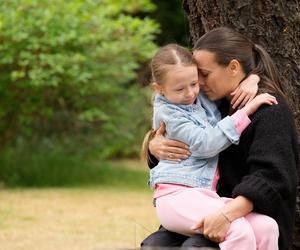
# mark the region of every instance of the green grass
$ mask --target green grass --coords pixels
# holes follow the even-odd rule
[[[94,186],[94,185],[106,187],[121,187],[133,189],[147,189],[148,172],[145,164],[137,160],[133,161],[108,161],[95,157],[95,154],[90,154],[94,156],[83,155],[77,152],[69,152],[61,147],[49,150],[47,147],[43,147],[34,149],[30,148],[14,149],[7,150],[0,155],[0,181],[3,187],[55,187]]]

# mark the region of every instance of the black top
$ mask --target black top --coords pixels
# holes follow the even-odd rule
[[[220,154],[219,158],[220,178],[218,186],[218,195],[225,197],[235,197],[239,195],[246,197],[254,203],[254,211],[267,215],[275,219],[279,226],[280,235],[279,240],[279,250],[288,250],[292,243],[293,230],[295,215],[297,178],[299,161],[298,145],[296,131],[292,114],[284,99],[280,96],[276,96],[278,104],[273,106],[265,105],[261,106],[250,118],[252,122],[244,131],[241,136],[239,145],[232,145]],[[154,167],[158,162],[153,156],[148,162],[150,168]],[[222,102],[221,107],[226,110],[226,105]],[[229,112],[221,112],[225,114]]]

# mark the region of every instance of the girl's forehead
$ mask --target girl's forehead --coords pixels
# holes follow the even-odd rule
[[[183,65],[179,66],[173,67],[168,71],[167,76],[167,80],[170,82],[182,82],[193,81],[198,78],[198,70],[196,65],[185,66]]]
[[[193,69],[197,68],[197,65],[196,64],[186,65],[180,64],[176,64],[178,65],[173,65],[175,66],[170,69],[177,72],[180,72],[193,71]]]

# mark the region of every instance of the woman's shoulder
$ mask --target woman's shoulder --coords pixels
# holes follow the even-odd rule
[[[272,116],[280,114],[282,116],[288,115],[292,115],[292,112],[289,105],[287,101],[282,95],[277,94],[273,94],[271,95],[275,96],[278,103],[278,104],[269,105],[267,104],[261,105],[258,109],[253,115],[253,117],[259,117],[262,115]]]
[[[276,98],[278,104],[269,105],[267,104],[261,106],[250,118],[252,122],[253,126],[260,125],[260,126],[269,127],[272,129],[279,128],[288,129],[289,125],[294,126],[294,119],[293,114],[289,105],[287,101],[282,95],[277,94],[273,94]]]

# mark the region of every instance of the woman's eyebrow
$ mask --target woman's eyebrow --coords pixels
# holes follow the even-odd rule
[[[201,72],[210,73],[211,71],[207,69],[203,68],[199,68],[197,69]]]

